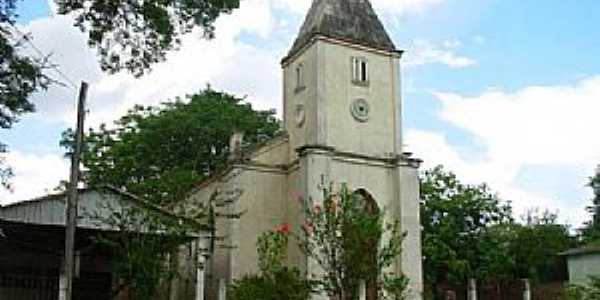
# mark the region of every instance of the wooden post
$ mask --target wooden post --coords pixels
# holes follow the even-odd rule
[[[226,288],[227,290],[226,282],[224,278],[220,278],[222,279],[219,279],[219,285],[218,300],[226,300]]]
[[[209,253],[208,249],[210,242],[202,233],[196,242],[196,247],[197,263],[196,270],[197,274],[196,283],[196,296],[195,300],[204,300],[205,286],[205,272],[207,262],[207,258],[205,255]]]
[[[532,299],[531,290],[531,285],[529,279],[523,279],[524,292],[523,293],[523,300],[530,300]]]
[[[77,200],[78,194],[79,172],[80,157],[82,152],[85,114],[85,104],[88,88],[88,84],[82,81],[79,95],[77,111],[77,126],[75,138],[75,146],[71,158],[71,168],[67,206],[66,213],[65,251],[64,280],[65,280],[64,291],[61,291],[60,299],[71,300],[72,298],[73,275],[75,270],[74,265],[74,247],[77,218]]]
[[[469,279],[468,282],[468,300],[477,300],[477,287],[476,280],[474,279]]]
[[[361,280],[359,286],[359,300],[366,300],[367,298],[366,284],[364,280]]]

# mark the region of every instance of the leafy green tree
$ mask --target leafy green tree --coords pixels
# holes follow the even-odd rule
[[[15,34],[13,27],[15,23],[15,17],[16,0],[0,0],[0,129],[10,129],[21,115],[34,111],[34,105],[30,100],[30,96],[34,91],[45,89],[51,81],[43,72],[48,65],[45,59],[36,59],[23,55],[20,51],[27,38]],[[10,184],[8,180],[12,175],[12,171],[4,163],[3,159],[0,157],[0,183],[8,188]],[[6,152],[6,145],[0,142],[0,155]]]
[[[305,206],[305,223],[302,228],[304,235],[298,239],[301,249],[306,256],[311,259],[324,271],[309,275],[314,276],[322,292],[336,299],[355,299],[358,295],[360,282],[365,281],[369,299],[385,294],[392,299],[403,299],[409,280],[402,274],[392,274],[389,269],[401,252],[401,246],[404,236],[399,230],[398,223],[388,224],[384,223],[384,212],[378,209],[375,201],[364,191],[352,192],[347,185],[342,185],[336,192],[332,183],[328,186],[322,185],[323,197],[321,204],[315,204],[311,198],[303,202]],[[387,237],[386,241],[381,240],[383,236]]]
[[[591,205],[587,207],[587,211],[592,215],[592,220],[586,223],[584,228],[582,229],[582,233],[583,241],[586,243],[596,242],[596,241],[600,240],[600,166],[599,166],[594,176],[590,178],[589,186],[593,191],[594,196],[593,197]]]
[[[421,220],[423,228],[423,238],[424,272],[426,281],[434,285],[440,282],[464,283],[468,278],[485,279],[492,277],[502,277],[510,270],[511,262],[503,253],[506,249],[503,235],[494,233],[494,231],[502,232],[498,226],[511,223],[511,206],[507,203],[502,203],[498,197],[490,191],[486,185],[469,185],[461,183],[454,173],[449,172],[439,166],[423,173],[420,184],[422,201],[421,210]]]
[[[279,300],[283,299],[290,300],[308,300],[312,292],[314,283],[310,281],[296,268],[289,268],[284,265],[287,258],[287,254],[289,235],[289,225],[283,225],[276,230],[268,232],[259,237],[257,243],[257,248],[259,256],[259,274],[247,275],[241,279],[234,282],[228,289],[228,299],[233,300]]]
[[[195,183],[222,170],[226,165],[229,154],[229,138],[236,131],[244,132],[246,145],[256,144],[274,137],[280,130],[279,122],[275,117],[273,111],[256,111],[241,99],[228,94],[207,88],[197,94],[155,107],[145,107],[137,106],[110,127],[103,125],[98,129],[90,129],[85,136],[85,149],[83,153],[83,163],[85,167],[84,181],[90,185],[109,184],[127,191],[158,205],[164,206],[174,204],[185,197]],[[72,144],[72,131],[68,131],[63,134],[63,145],[69,148]]]
[[[198,28],[203,36],[211,39],[214,35],[214,22],[221,14],[228,13],[239,7],[239,0],[146,0],[142,1],[132,0],[56,0],[61,14],[71,14],[75,16],[75,26],[88,33],[88,45],[97,48],[101,66],[103,70],[113,73],[125,69],[137,76],[141,76],[155,63],[164,61],[166,53],[170,50],[177,49],[182,35],[191,32],[193,28]]]
[[[514,276],[517,278],[527,278],[531,279],[535,282],[548,282],[564,280],[565,268],[563,260],[558,254],[575,246],[575,239],[571,236],[567,225],[559,224],[557,215],[547,211],[541,212],[534,210],[529,210],[523,219],[523,224],[517,224],[513,225],[513,231],[514,235],[511,239],[509,253],[514,258],[515,266]]]
[[[214,38],[214,23],[219,16],[239,7],[239,0],[147,0],[143,1],[131,0],[55,0],[61,14],[69,14],[75,17],[74,25],[88,34],[88,45],[97,49],[101,68],[111,74],[125,69],[136,76],[142,76],[154,64],[165,60],[167,51],[178,49],[182,35],[189,33],[197,27],[204,38]],[[58,83],[43,72],[51,66],[47,57],[40,58],[24,55],[21,51],[23,46],[31,37],[23,34],[15,28],[17,0],[0,0],[0,128],[5,129],[11,128],[21,114],[34,112],[34,106],[29,97],[35,92],[44,90],[52,83]],[[9,180],[13,173],[0,156],[0,184],[9,188]],[[0,142],[0,155],[6,152],[6,146]]]

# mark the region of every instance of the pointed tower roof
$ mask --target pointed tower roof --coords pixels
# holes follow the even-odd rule
[[[374,11],[369,0],[314,0],[298,36],[289,52],[288,57],[293,56],[315,36],[320,35],[362,45],[395,52],[396,48]]]

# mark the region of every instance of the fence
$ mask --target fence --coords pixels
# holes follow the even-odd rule
[[[43,276],[19,275],[0,274],[0,299],[23,300],[55,300],[58,294],[58,276],[49,277]]]
[[[477,290],[477,300],[524,300],[525,283],[520,280],[508,280],[486,283],[478,283]],[[442,300],[468,300],[468,289],[467,285],[438,284],[434,291],[430,286],[428,289],[429,299]],[[562,300],[563,292],[563,284],[559,282],[555,283],[540,284],[531,286],[531,300]]]

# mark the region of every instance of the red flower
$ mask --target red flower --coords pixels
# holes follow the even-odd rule
[[[310,222],[306,222],[302,225],[305,232],[310,233],[312,232],[314,228],[313,229],[313,224]]]
[[[315,214],[319,214],[321,211],[321,206],[319,205],[315,205],[314,208],[314,212]]]
[[[290,232],[290,228],[289,224],[285,223],[283,224],[282,224],[275,229],[276,232],[280,233],[284,233],[286,234]]]

